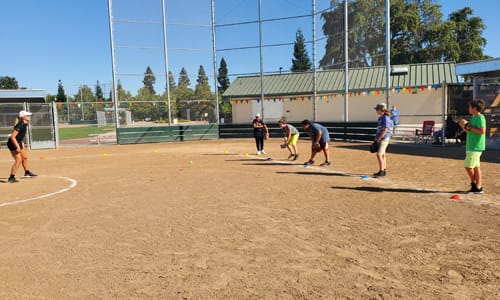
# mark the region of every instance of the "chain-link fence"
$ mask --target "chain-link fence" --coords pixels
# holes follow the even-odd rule
[[[5,145],[11,133],[17,117],[18,117],[19,111],[26,110],[33,113],[27,135],[25,141],[29,147],[29,149],[54,148],[57,146],[57,137],[56,126],[54,118],[54,111],[51,103],[20,103],[8,104],[2,103],[0,106],[0,132],[1,144]]]

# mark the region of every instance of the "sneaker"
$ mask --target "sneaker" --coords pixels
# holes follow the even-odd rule
[[[14,183],[19,181],[15,178],[15,177],[11,175],[8,180],[9,183]]]
[[[293,161],[297,160],[299,155],[297,154],[295,155],[294,156]]]
[[[263,153],[261,151],[257,151],[256,155],[261,155]]]
[[[260,154],[265,154],[267,153],[263,150],[259,151],[262,153]]]
[[[380,170],[379,172],[372,174],[376,177],[382,177],[386,176],[386,171],[384,170]]]
[[[479,188],[476,188],[476,191],[472,192],[475,194],[484,194],[484,192],[483,187]]]
[[[475,183],[473,182],[471,182],[471,186],[470,190],[467,191],[467,193],[474,193],[478,191],[478,189]]]
[[[290,159],[295,157],[295,155],[294,154],[290,154],[287,159],[290,160]],[[294,158],[294,160],[295,160],[295,159]]]
[[[314,163],[314,161],[312,160],[310,160],[304,163],[305,166],[313,165]]]
[[[323,163],[319,165],[322,166],[330,166],[331,164],[331,162],[330,161],[326,161]]]
[[[36,174],[35,174],[28,170],[27,172],[26,170],[24,176],[27,177],[35,177],[38,175]]]

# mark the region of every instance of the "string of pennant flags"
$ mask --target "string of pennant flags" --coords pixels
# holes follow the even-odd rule
[[[58,109],[70,107],[71,108],[92,107],[107,108],[114,108],[114,102],[71,102],[69,103],[57,103],[57,107]],[[146,106],[160,106],[168,104],[163,101],[121,101],[119,104],[120,107],[129,107],[145,105]],[[212,102],[208,100],[182,100],[181,103],[189,105],[198,104],[202,104],[207,105]]]
[[[399,87],[390,89],[390,92],[395,93],[413,93],[418,91],[433,90],[437,91],[441,84],[435,84],[433,85],[409,87]],[[313,100],[314,96],[312,95],[300,95],[296,96],[290,96],[274,97],[264,98],[265,101],[282,102],[288,101],[292,102],[297,101]],[[370,96],[381,95],[385,94],[385,89],[378,89],[376,90],[368,90],[350,91],[348,94],[349,97],[356,96]],[[331,100],[339,96],[345,97],[345,93],[330,93],[324,94],[316,95],[316,100],[322,101]],[[230,101],[231,104],[237,104],[248,103],[251,101],[255,101],[259,102],[262,100],[259,98],[231,98]]]

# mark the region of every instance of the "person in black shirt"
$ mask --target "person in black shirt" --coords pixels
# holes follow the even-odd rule
[[[257,155],[263,154],[267,154],[264,150],[264,139],[268,137],[269,137],[269,133],[267,125],[264,123],[259,113],[255,114],[255,118],[252,123],[253,130],[253,134],[255,139],[257,151]]]
[[[13,183],[17,181],[15,177],[17,171],[21,164],[25,171],[25,177],[33,177],[38,175],[33,173],[29,170],[28,161],[25,146],[23,141],[25,137],[32,112],[20,111],[12,132],[8,141],[7,145],[15,161],[11,169],[10,176],[8,180],[9,183]]]

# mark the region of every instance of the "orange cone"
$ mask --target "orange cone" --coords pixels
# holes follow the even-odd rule
[[[457,194],[455,194],[451,196],[450,199],[456,200],[460,200],[461,198],[461,196]]]

